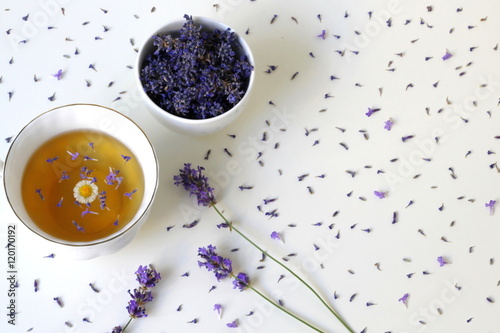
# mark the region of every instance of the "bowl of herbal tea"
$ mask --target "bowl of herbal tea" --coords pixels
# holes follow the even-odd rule
[[[147,217],[158,186],[158,163],[154,149],[144,132],[130,119],[117,111],[102,106],[87,104],[74,104],[56,108],[41,114],[26,125],[11,143],[4,165],[4,186],[8,201],[14,212],[27,228],[43,238],[61,245],[73,258],[86,259],[117,251],[131,241]]]
[[[212,134],[227,126],[239,116],[247,103],[254,80],[254,60],[250,48],[244,39],[229,27],[211,18],[186,16],[182,19],[176,20],[168,23],[148,37],[138,53],[135,69],[135,74],[139,90],[149,109],[158,122],[175,131],[195,135]]]

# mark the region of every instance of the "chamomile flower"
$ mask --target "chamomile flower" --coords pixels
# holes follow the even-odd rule
[[[85,179],[78,182],[73,189],[73,193],[74,197],[79,203],[86,204],[93,202],[97,198],[98,194],[98,189],[97,185],[90,180]]]

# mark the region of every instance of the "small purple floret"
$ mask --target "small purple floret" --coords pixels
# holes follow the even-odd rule
[[[208,183],[208,179],[203,173],[204,167],[199,166],[195,169],[191,168],[191,163],[184,163],[184,169],[179,170],[181,174],[174,176],[174,184],[178,186],[182,185],[186,191],[188,191],[190,195],[195,195],[198,200],[198,205],[205,206],[213,206],[216,202],[213,192],[213,188],[210,187]]]
[[[159,282],[161,278],[160,273],[155,270],[151,265],[147,266],[143,266],[141,265],[135,273],[137,277],[137,281],[139,282],[141,286],[148,288],[153,287]]]
[[[248,275],[240,272],[235,278],[233,281],[233,287],[234,289],[238,289],[241,291],[243,291],[249,288],[250,281]]]
[[[219,256],[215,251],[217,247],[210,245],[205,248],[203,247],[198,249],[198,255],[205,261],[198,261],[199,267],[205,267],[209,271],[213,271],[218,281],[228,277],[232,274],[232,264],[231,260]]]

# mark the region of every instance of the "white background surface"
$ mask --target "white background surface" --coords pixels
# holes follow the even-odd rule
[[[160,159],[160,188],[149,220],[131,244],[118,253],[83,262],[64,259],[60,249],[33,236],[12,213],[2,190],[0,197],[1,243],[6,244],[7,225],[16,224],[18,281],[16,326],[8,325],[4,315],[0,323],[1,332],[108,332],[127,321],[128,290],[136,286],[134,273],[138,266],[151,263],[163,274],[145,319],[134,320],[126,332],[309,332],[308,328],[267,306],[252,291],[236,292],[229,281],[217,282],[211,273],[197,267],[197,247],[213,244],[233,260],[236,270],[248,272],[255,286],[330,333],[345,331],[306,291],[287,278],[278,283],[279,276],[285,273],[269,260],[259,263],[260,254],[237,236],[215,227],[220,221],[213,210],[197,207],[184,190],[173,186],[172,178],[186,161],[206,167],[220,206],[239,227],[278,258],[286,257],[321,292],[357,332],[500,332],[498,315],[500,299],[498,257],[499,212],[490,215],[485,203],[499,199],[499,173],[490,166],[498,161],[500,76],[497,50],[500,8],[495,1],[246,1],[70,1],[42,0],[38,1],[2,1],[0,11],[0,157],[5,158],[11,138],[33,117],[56,106],[81,102],[105,105],[128,115],[141,126],[153,142]],[[136,50],[148,35],[166,22],[186,14],[217,18],[245,36],[256,57],[256,85],[244,114],[230,127],[217,134],[201,138],[179,135],[157,125],[138,96],[132,73]],[[7,255],[5,250],[1,263],[0,305],[4,313],[7,305]],[[212,309],[216,302],[225,308],[221,320]],[[271,231],[283,233],[284,244],[270,238]],[[280,216],[270,219],[263,213],[276,208]],[[391,131],[384,130],[384,122],[390,118],[395,122]],[[182,228],[197,218],[201,222],[192,229]],[[408,292],[408,308],[397,300]],[[449,264],[440,268],[437,258],[442,255]],[[51,76],[61,68],[64,74],[60,81]],[[52,298],[59,296],[65,305],[61,309]],[[386,192],[387,197],[379,200],[373,191]],[[239,329],[225,327],[238,318]],[[94,293],[87,284],[92,283],[102,292]],[[265,73],[269,65],[279,66],[270,74]],[[34,293],[33,280],[39,280],[39,291]],[[368,118],[368,108],[381,108]],[[279,198],[266,206],[263,199]],[[442,58],[447,51],[453,56],[443,62]],[[240,191],[240,186],[253,186],[252,190]],[[402,136],[415,136],[403,143]],[[326,29],[326,39],[317,36]],[[391,223],[395,211],[398,223]],[[357,172],[353,178],[346,170]]]

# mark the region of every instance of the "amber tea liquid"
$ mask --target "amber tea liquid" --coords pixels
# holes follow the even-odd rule
[[[22,196],[25,207],[32,220],[43,230],[54,237],[71,242],[85,242],[97,240],[108,236],[122,229],[135,215],[141,203],[144,191],[144,179],[141,166],[128,147],[113,137],[102,132],[90,130],[86,131],[79,130],[64,133],[44,143],[33,153],[24,171],[22,183]]]

